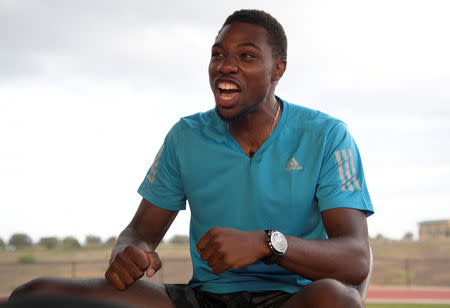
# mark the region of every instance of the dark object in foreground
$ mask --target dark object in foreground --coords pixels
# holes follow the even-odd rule
[[[0,308],[62,308],[60,307],[69,308],[133,308],[134,306],[125,305],[121,303],[118,303],[96,299],[81,297],[70,296],[52,295],[32,295],[28,296],[24,296],[12,299],[7,302],[0,303]]]

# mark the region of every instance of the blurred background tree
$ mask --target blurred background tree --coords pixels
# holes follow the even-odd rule
[[[381,234],[377,234],[375,238],[375,240],[382,241],[380,240],[385,240],[385,237]]]
[[[404,240],[410,241],[413,240],[413,234],[412,232],[408,232],[404,234],[403,239]]]
[[[67,236],[62,240],[62,244],[63,248],[67,249],[76,248],[80,248],[81,246],[78,241],[77,239],[72,236]]]
[[[93,235],[87,235],[85,239],[85,246],[90,247],[98,247],[102,245],[102,242],[100,237]]]
[[[110,237],[105,241],[104,246],[109,247],[113,247],[115,244],[117,240],[117,237],[113,236]]]
[[[44,247],[48,249],[51,249],[56,247],[59,245],[59,241],[57,237],[44,237],[39,240],[38,245]]]
[[[6,245],[4,241],[2,241],[4,240],[0,238],[0,251],[5,250],[6,249]]]
[[[9,245],[12,246],[13,246],[18,249],[28,248],[33,246],[33,244],[32,240],[27,234],[23,233],[16,233],[12,235],[9,240]]]
[[[189,242],[189,237],[186,235],[174,235],[169,241],[170,244],[188,244]]]

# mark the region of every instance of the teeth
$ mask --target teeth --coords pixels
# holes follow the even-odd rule
[[[234,83],[226,82],[221,82],[219,83],[218,84],[218,88],[222,89],[223,90],[238,90],[238,88]]]
[[[224,100],[229,100],[233,99],[233,97],[229,97],[227,96],[221,95],[221,99]]]

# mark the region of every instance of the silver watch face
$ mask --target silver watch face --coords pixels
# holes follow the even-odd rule
[[[278,231],[274,231],[271,235],[271,243],[274,249],[279,252],[284,254],[286,252],[287,248],[287,241],[285,237],[282,233]]]

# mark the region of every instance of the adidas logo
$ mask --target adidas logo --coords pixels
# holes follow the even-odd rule
[[[285,171],[296,170],[301,170],[304,168],[300,165],[299,165],[295,158],[291,158],[291,159],[288,165],[285,169]]]

